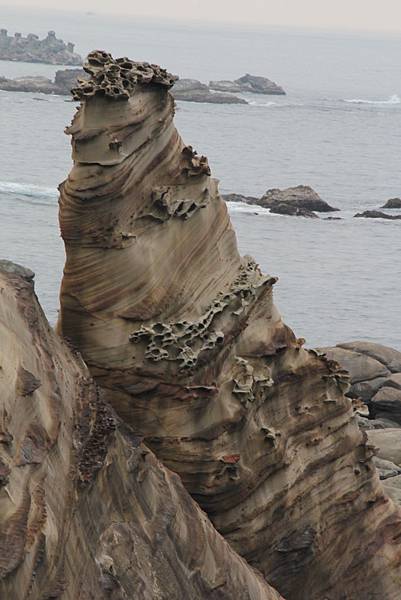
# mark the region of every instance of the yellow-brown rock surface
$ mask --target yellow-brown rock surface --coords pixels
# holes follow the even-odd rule
[[[344,395],[349,382],[338,364],[305,349],[281,319],[271,299],[274,278],[264,276],[250,257],[240,258],[228,213],[205,159],[184,144],[173,124],[174,102],[168,91],[174,78],[156,66],[113,59],[105,53],[93,53],[87,68],[93,79],[73,91],[82,103],[68,131],[72,136],[74,168],[60,188],[60,222],[67,258],[61,292],[60,332],[80,350],[91,372],[118,413],[169,468],[178,473],[184,484],[231,546],[261,571],[288,600],[398,600],[401,596],[401,513],[385,495],[371,460],[373,452],[355,421],[350,401]]]
[[[34,294],[31,272],[6,261],[0,262],[0,600],[190,600],[278,600],[282,597],[275,591],[231,549],[185,490],[178,476],[164,468],[131,430],[120,422],[103,402],[81,358],[56,336],[47,323]]]

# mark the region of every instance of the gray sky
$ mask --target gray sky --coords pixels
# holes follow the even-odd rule
[[[333,28],[346,28],[368,30],[401,31],[401,0],[69,0],[59,6],[81,11],[93,11],[98,13],[111,12],[115,14],[128,14],[161,18],[176,18],[217,22],[221,21],[262,25],[274,25]],[[53,8],[59,5],[52,0],[0,0],[0,5],[32,6]]]

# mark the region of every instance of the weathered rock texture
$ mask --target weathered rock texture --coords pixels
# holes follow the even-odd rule
[[[379,344],[365,341],[354,341],[339,344],[335,347],[321,349],[331,360],[335,360],[350,373],[351,387],[348,395],[352,398],[360,398],[368,406],[370,419],[386,420],[401,425],[401,352]]]
[[[281,319],[271,300],[274,278],[263,275],[251,257],[240,258],[231,223],[206,160],[184,144],[173,124],[174,102],[168,91],[172,78],[155,67],[144,66],[147,76],[119,91],[125,77],[141,69],[138,64],[122,72],[121,63],[106,56],[91,56],[90,63],[97,63],[91,85],[84,84],[75,92],[82,104],[67,132],[72,136],[74,166],[67,180],[60,187],[60,223],[67,256],[61,291],[60,332],[80,349],[93,375],[118,413],[169,468],[178,473],[186,487],[234,549],[265,574],[267,580],[289,600],[399,598],[401,590],[401,514],[385,495],[372,462],[372,453],[353,416],[351,401],[344,396],[349,380],[339,365],[305,349]],[[110,78],[118,82],[116,94]]]
[[[127,426],[120,423],[103,401],[84,364],[50,328],[37,302],[33,288],[33,273],[11,263],[0,261],[0,530],[0,598],[7,600],[87,600],[92,599],[137,600],[215,600],[239,598],[249,600],[279,600],[280,596],[230,548],[184,489],[178,477],[165,469]]]
[[[49,31],[47,37],[42,40],[35,34],[29,34],[25,38],[19,33],[9,37],[6,29],[0,29],[0,60],[29,62],[32,63],[43,63],[69,65],[78,65],[82,64],[82,58],[74,52],[74,44],[70,43],[64,43],[63,40],[57,39],[54,31]]]
[[[179,79],[175,84],[172,93],[176,100],[203,103],[226,104],[247,104],[247,100],[228,93],[213,93],[207,85],[195,79]]]

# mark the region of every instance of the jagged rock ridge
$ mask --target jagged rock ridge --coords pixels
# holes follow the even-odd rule
[[[109,74],[100,64],[89,87],[83,83],[76,93],[83,102],[67,132],[72,136],[74,167],[60,189],[60,222],[67,258],[62,286],[59,331],[81,350],[91,372],[114,408],[167,466],[179,474],[185,486],[231,545],[264,575],[289,600],[398,598],[401,590],[401,514],[384,493],[372,461],[373,453],[355,420],[350,400],[343,395],[349,386],[347,374],[335,363],[302,348],[303,344],[282,321],[273,303],[272,291],[276,278],[263,275],[251,257],[240,258],[224,201],[220,197],[206,160],[184,144],[173,124],[174,102],[165,82],[148,77],[110,95],[100,78]],[[99,60],[97,54],[89,57],[89,63]]]

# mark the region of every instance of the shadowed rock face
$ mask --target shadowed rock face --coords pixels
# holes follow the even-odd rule
[[[282,321],[272,301],[274,278],[263,275],[251,257],[240,258],[227,211],[205,159],[183,143],[173,124],[174,102],[168,92],[169,78],[140,80],[119,98],[99,83],[108,73],[107,63],[95,73],[91,86],[77,89],[82,104],[67,132],[72,135],[74,167],[60,189],[60,222],[67,258],[61,292],[60,331],[77,346],[115,409],[166,465],[180,475],[186,488],[207,512],[216,527],[239,553],[261,570],[288,600],[400,598],[401,515],[384,494],[372,461],[372,453],[353,417],[350,400],[344,396],[349,380],[338,364],[302,348],[302,343]]]
[[[278,600],[282,597],[276,592],[230,548],[184,489],[178,477],[165,469],[127,426],[122,425],[102,400],[83,362],[49,327],[34,295],[31,272],[6,261],[0,261],[0,365],[0,597],[5,600],[48,599],[72,600],[107,599],[180,600],[184,598],[202,600],[242,598],[246,600]]]

